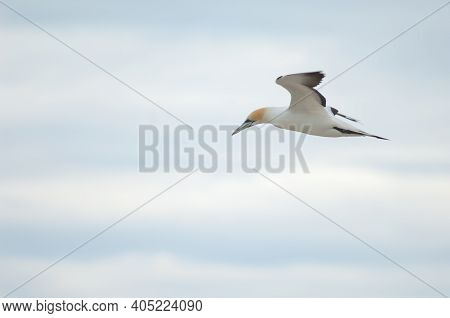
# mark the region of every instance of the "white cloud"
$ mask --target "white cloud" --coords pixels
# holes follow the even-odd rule
[[[379,257],[256,174],[195,174],[116,228],[124,236],[114,236],[113,232],[102,240],[101,257],[85,256],[68,259],[24,290],[23,294],[44,296],[140,296],[154,293],[160,296],[433,296],[432,292],[389,265],[378,266]],[[1,97],[0,125],[2,129],[0,198],[3,212],[0,215],[4,239],[11,243],[0,254],[5,275],[1,285],[10,288],[50,262],[45,256],[55,256],[117,219],[177,180],[182,175],[158,173],[137,174],[137,125],[177,122],[44,34],[26,25],[8,25],[0,31],[4,48],[0,56]],[[447,212],[450,152],[445,146],[449,136],[448,79],[436,69],[446,69],[448,47],[438,35],[447,30],[445,16],[437,16],[326,87],[328,101],[342,112],[360,118],[365,124],[364,129],[391,138],[390,144],[367,139],[340,139],[307,138],[303,150],[312,174],[271,174],[270,177],[395,259],[418,270],[444,288],[449,286],[447,269],[441,264],[447,262],[449,217]],[[367,7],[354,7],[360,14],[336,15],[336,11],[313,6],[295,13],[306,19],[289,19],[290,30],[276,17],[288,9],[265,10],[264,23],[261,16],[251,5],[245,5],[237,16],[232,10],[236,25],[213,25],[211,29],[198,31],[213,20],[228,21],[227,7],[198,22],[188,33],[184,29],[187,19],[167,30],[167,21],[143,26],[135,14],[106,29],[96,14],[93,26],[90,19],[70,9],[70,20],[41,14],[47,7],[30,8],[53,33],[196,128],[203,124],[239,124],[250,110],[262,106],[286,106],[289,95],[273,83],[277,75],[305,70],[325,69],[329,80],[389,37],[393,31],[409,25],[410,17],[425,5],[413,6],[406,16],[404,10],[387,10],[389,14],[399,18],[386,19],[385,5],[372,9],[382,11],[385,20],[393,23],[376,26],[365,22],[355,30],[355,23],[362,19],[379,19],[372,11],[368,18]],[[150,247],[131,242],[164,233],[160,243]],[[309,12],[323,13],[320,26],[309,23],[318,20]],[[307,259],[301,262],[297,251],[288,250],[297,246]],[[225,153],[223,140],[216,147],[221,155]],[[238,139],[233,142],[236,157],[240,152]],[[136,254],[122,254],[131,248]],[[283,151],[283,145],[278,145],[276,151]]]
[[[65,260],[28,284],[11,296],[60,297],[244,297],[417,297],[421,296],[438,297],[439,295],[404,272],[387,264],[364,264],[332,263],[327,264],[317,263],[295,263],[279,266],[239,266],[220,263],[191,261],[172,255],[126,255],[86,261]],[[2,278],[2,292],[5,293],[46,265],[48,260],[22,259],[2,259],[3,269],[14,274]],[[421,270],[426,279],[444,290],[450,283],[449,279],[441,279],[448,276],[445,269],[440,268],[433,272]]]

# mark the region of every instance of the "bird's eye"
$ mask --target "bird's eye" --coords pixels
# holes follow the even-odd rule
[[[283,77],[284,76],[280,76],[275,80],[277,80]]]

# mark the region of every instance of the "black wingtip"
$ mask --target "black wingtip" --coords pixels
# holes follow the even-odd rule
[[[374,135],[368,135],[368,136],[376,138],[381,140],[385,140],[389,141],[391,140],[383,137],[382,137]]]

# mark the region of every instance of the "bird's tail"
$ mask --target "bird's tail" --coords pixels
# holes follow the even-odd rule
[[[383,140],[389,140],[389,139],[375,135],[367,133],[361,130],[352,130],[339,127],[332,127],[335,129],[339,131],[344,134],[351,135],[355,135],[371,137]]]
[[[375,138],[383,140],[389,140],[389,139],[375,135],[365,133],[364,135],[366,136]]]

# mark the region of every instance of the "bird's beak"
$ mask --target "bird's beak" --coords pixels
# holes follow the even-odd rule
[[[246,121],[233,132],[232,135],[234,135],[241,131],[250,127],[253,125],[254,121],[247,119]]]

